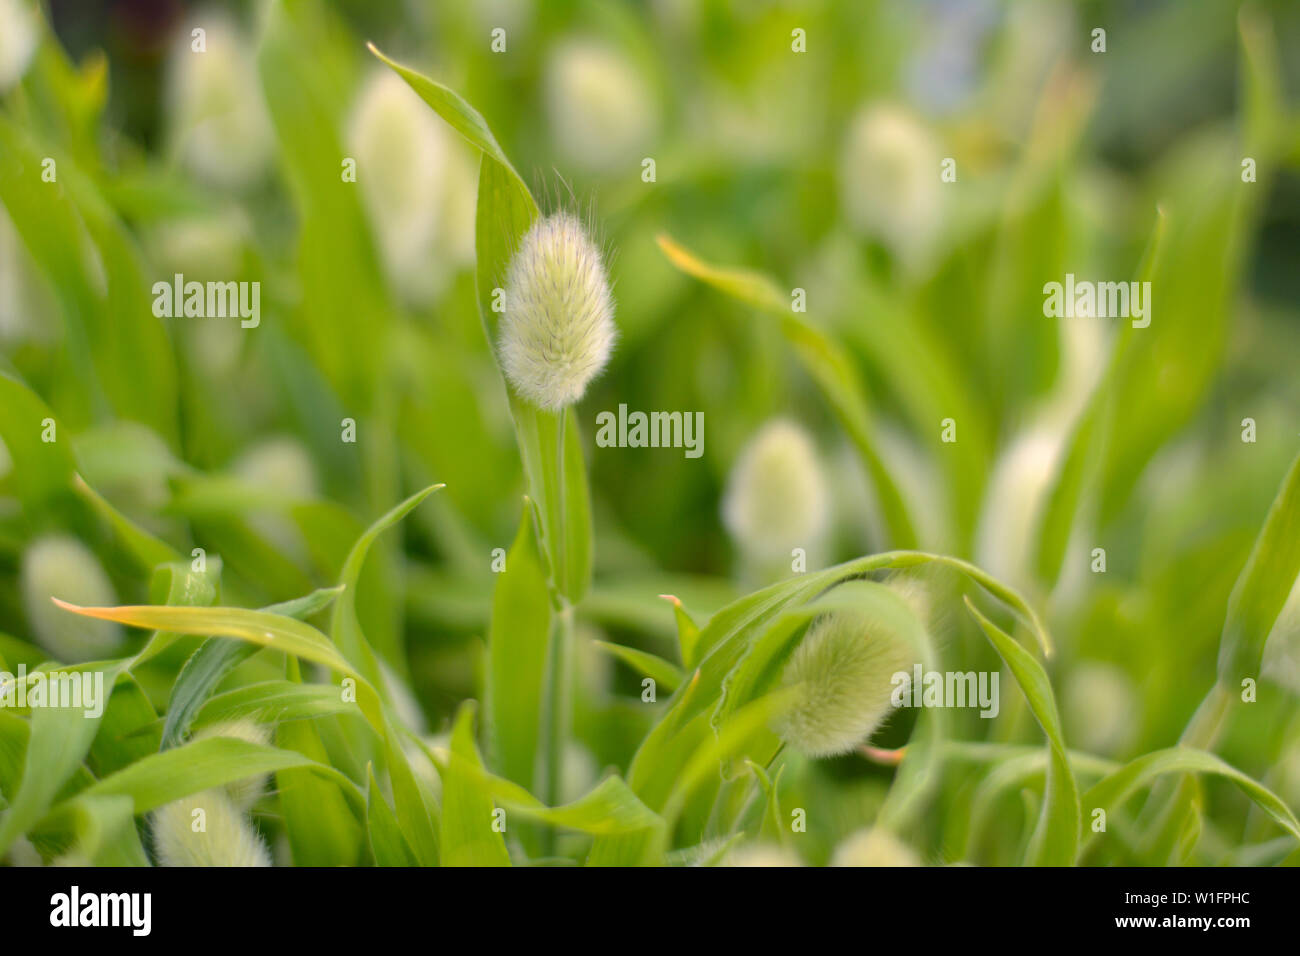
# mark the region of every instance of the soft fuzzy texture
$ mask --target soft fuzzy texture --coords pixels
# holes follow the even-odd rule
[[[590,382],[606,365],[616,337],[613,300],[601,254],[575,217],[562,213],[535,221],[509,265],[505,290],[505,312],[502,320],[500,351],[505,375],[515,390],[529,402],[548,411],[557,411],[579,400]]]
[[[789,560],[793,548],[813,549],[825,533],[829,509],[828,492],[813,440],[800,425],[784,419],[776,419],[766,424],[743,450],[730,476],[722,510],[724,524],[746,556],[758,562]]]
[[[886,830],[877,827],[858,831],[848,837],[836,848],[832,860],[832,866],[841,867],[912,867],[922,865],[918,855],[897,837]]]
[[[784,685],[796,688],[796,700],[778,727],[784,739],[798,751],[814,758],[844,754],[871,736],[891,709],[892,676],[899,671],[909,672],[917,655],[903,636],[862,615],[839,610],[816,619],[788,661],[784,673]]]
[[[194,740],[222,737],[237,739],[264,746],[271,743],[271,732],[269,728],[250,719],[244,718],[210,725],[197,730],[193,735]],[[239,809],[248,810],[264,792],[269,779],[269,774],[260,774],[227,783],[224,790]]]
[[[41,645],[63,663],[75,663],[107,657],[122,641],[122,627],[114,623],[70,614],[54,605],[50,598],[55,597],[81,606],[109,606],[118,603],[113,586],[93,552],[74,538],[57,535],[40,538],[32,543],[23,555],[21,589],[25,609],[31,628]]]
[[[153,829],[155,848],[160,865],[170,867],[254,867],[271,865],[270,852],[249,819],[238,809],[223,790],[208,790],[160,807],[153,815]],[[196,832],[197,821],[193,812],[199,809],[204,810],[203,827]]]

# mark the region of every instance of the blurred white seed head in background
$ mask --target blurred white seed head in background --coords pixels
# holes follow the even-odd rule
[[[314,498],[319,491],[314,463],[306,448],[296,439],[287,435],[267,438],[259,441],[241,454],[232,465],[232,471],[240,478],[277,495],[296,500]]]
[[[274,150],[273,130],[258,78],[259,74],[253,54],[256,45],[228,15],[208,9],[185,19],[174,43],[169,59],[167,101],[171,144],[182,164],[204,182],[231,190],[252,184],[267,170]],[[205,30],[205,52],[193,51],[191,29]]]
[[[5,92],[20,80],[30,63],[39,39],[39,20],[34,3],[29,0],[0,0],[0,93]]]
[[[892,833],[879,827],[873,827],[854,832],[838,845],[832,857],[831,865],[838,867],[913,867],[922,865],[921,860],[913,849]]]
[[[443,289],[454,269],[473,261],[476,170],[469,149],[400,77],[386,69],[373,73],[359,95],[348,122],[345,144],[357,164],[357,181],[385,269],[401,295],[413,304],[427,304]]]
[[[825,534],[830,509],[827,485],[812,438],[801,426],[787,419],[776,419],[763,426],[741,453],[731,473],[722,506],[723,523],[745,556],[759,563],[789,560],[792,548],[814,549]]]
[[[1030,431],[1015,440],[998,459],[986,493],[976,535],[975,549],[976,563],[991,574],[1022,588],[1034,582],[1033,559],[1038,525],[1063,447],[1064,434],[1044,428]]]
[[[163,806],[154,812],[152,822],[155,849],[160,865],[167,867],[270,867],[271,861],[270,852],[251,822],[223,790],[215,789],[195,794]]]
[[[122,627],[114,622],[91,619],[62,610],[51,602],[52,597],[83,606],[110,606],[118,603],[115,591],[105,571],[92,551],[76,539],[62,535],[51,535],[35,540],[24,553],[21,574],[21,589],[27,617],[37,641],[61,662],[74,663],[106,657],[122,642]]]
[[[505,289],[505,310],[501,321],[500,354],[505,375],[517,392],[532,404],[549,411],[557,411],[580,400],[591,380],[605,367],[615,342],[614,304],[602,256],[577,218],[565,212],[537,219],[523,239],[508,268]]]
[[[937,141],[924,125],[901,107],[880,103],[864,106],[852,120],[840,160],[840,197],[850,225],[860,233],[878,240],[890,248],[907,271],[924,268],[943,220],[942,184],[940,180],[941,149]]]
[[[799,867],[803,865],[800,859],[790,850],[775,843],[765,842],[754,842],[737,847],[728,852],[724,860],[724,865],[728,867]]]
[[[1061,694],[1063,701],[1063,719],[1066,736],[1085,751],[1105,755],[1120,754],[1137,733],[1140,713],[1136,688],[1124,671],[1112,664],[1095,661],[1081,661],[1074,668],[1066,670]]]
[[[636,172],[636,166],[652,143],[658,122],[657,106],[643,78],[625,56],[595,41],[572,40],[562,43],[553,53],[546,67],[545,101],[554,141],[564,157],[575,165],[590,172],[606,172],[627,163],[629,172]]]

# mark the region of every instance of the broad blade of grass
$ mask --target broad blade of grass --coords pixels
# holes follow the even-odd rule
[[[368,769],[367,812],[367,832],[369,843],[376,865],[383,867],[409,867],[414,865],[415,861],[400,831],[396,819],[381,790],[372,767]]]
[[[193,718],[191,727],[197,729],[214,723],[248,717],[267,723],[279,723],[345,713],[355,713],[355,705],[342,700],[340,689],[334,684],[306,684],[285,680],[271,680],[241,687],[210,697]]]
[[[441,862],[443,866],[510,866],[510,860],[502,833],[494,827],[498,818],[486,780],[486,775],[473,738],[474,703],[470,700],[459,708],[452,733],[451,750],[453,758],[443,773],[443,800],[441,826]]]
[[[537,756],[541,735],[551,608],[546,578],[534,539],[534,522],[530,503],[525,502],[524,514],[514,542],[506,558],[505,570],[498,574],[488,634],[488,663],[486,705],[486,727],[489,758],[503,776],[529,789],[534,788]]]
[[[4,485],[12,482],[17,496],[30,516],[38,514],[70,488],[75,468],[68,442],[57,441],[58,429],[63,427],[42,400],[26,386],[0,372],[0,436],[13,462],[11,473],[3,480]],[[42,440],[46,419],[54,420],[56,440],[49,442]]]
[[[30,720],[31,728],[21,782],[0,822],[0,858],[4,855],[14,840],[28,831],[45,813],[63,786],[80,766],[98,731],[102,716],[91,717],[82,708],[64,707],[34,707]],[[105,669],[103,686],[105,694],[111,694],[121,664]]]
[[[654,680],[657,688],[669,693],[674,691],[685,681],[685,674],[678,666],[654,654],[635,648],[603,641],[595,640],[592,644],[614,657],[622,661],[640,674]]]
[[[1042,665],[1009,635],[981,613],[967,597],[967,609],[980,626],[1020,686],[1036,719],[1047,737],[1049,752],[1044,800],[1040,818],[1028,851],[1026,862],[1032,865],[1073,865],[1078,851],[1082,812],[1077,784],[1067,754],[1060,719],[1050,681]]]
[[[1196,773],[1220,776],[1234,783],[1295,840],[1300,841],[1300,822],[1282,799],[1266,787],[1209,752],[1187,747],[1176,747],[1149,753],[1132,761],[1116,772],[1105,777],[1083,794],[1082,805],[1087,809],[1100,808],[1106,810],[1108,817],[1114,816],[1129,797],[1160,776],[1168,774]]]
[[[80,795],[88,796],[124,795],[132,798],[135,814],[142,814],[189,795],[252,777],[293,767],[309,768],[339,784],[358,810],[364,809],[365,799],[357,786],[332,767],[290,750],[257,744],[233,738],[214,737],[192,742],[176,748],[151,755],[91,785]]]
[[[167,749],[180,743],[199,710],[216,687],[234,668],[261,649],[256,645],[226,638],[212,638],[202,644],[182,667],[173,686],[159,749]],[[304,618],[321,611],[344,590],[341,585],[334,588],[320,589],[302,598],[262,609],[267,613],[282,614],[287,617]]]
[[[1283,481],[1245,566],[1234,587],[1229,600],[1218,660],[1219,680],[1224,687],[1239,688],[1243,678],[1258,678],[1266,641],[1300,573],[1300,456],[1296,457]]]
[[[355,543],[345,562],[339,583],[343,590],[334,602],[329,631],[343,654],[382,694],[384,686],[378,663],[373,651],[362,633],[356,610],[356,592],[363,565],[371,547],[381,534],[399,522],[432,493],[442,488],[442,484],[434,484],[412,495],[390,510],[371,525]]]

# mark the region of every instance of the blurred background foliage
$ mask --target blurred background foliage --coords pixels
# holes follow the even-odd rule
[[[222,602],[258,608],[334,582],[361,528],[410,491],[438,480],[448,485],[378,546],[357,590],[365,631],[431,732],[444,729],[458,700],[479,696],[493,547],[508,548],[518,524],[522,479],[507,408],[475,307],[473,225],[477,156],[365,50],[365,41],[460,92],[481,111],[544,207],[582,210],[608,251],[621,334],[613,362],[580,405],[596,523],[596,587],[580,609],[581,634],[671,655],[671,592],[702,620],[753,581],[723,525],[720,503],[741,449],[771,417],[792,418],[811,431],[830,492],[831,530],[812,557],[820,565],[906,544],[970,559],[1014,584],[1045,612],[1059,651],[1050,664],[1071,745],[1117,760],[1174,743],[1213,678],[1226,601],[1300,437],[1300,113],[1300,7],[1291,2],[707,1],[189,4],[176,0],[52,1],[25,73],[0,77],[0,364],[52,410],[77,472],[120,513],[180,551],[220,555]],[[867,393],[879,452],[903,493],[916,540],[894,540],[845,433],[773,322],[674,269],[655,240],[665,233],[714,263],[756,270],[807,294],[808,321],[843,345]],[[40,661],[18,584],[25,551],[42,534],[68,532],[94,549],[122,604],[149,600],[150,571],[88,494],[41,483],[11,447],[0,492],[0,653],[8,664]],[[1300,803],[1299,620],[1270,641],[1272,691],[1235,721],[1221,754]],[[634,671],[581,643],[577,733],[587,777],[625,763],[651,721]],[[875,814],[890,772],[853,756],[788,773],[796,804],[832,808],[810,817],[815,859]],[[1045,319],[1042,286],[1072,272],[1081,279],[1153,281],[1151,328],[1100,318]],[[592,447],[596,412],[628,408],[704,412],[706,453]],[[150,286],[180,271],[187,279],[261,282],[261,322],[152,317]],[[1209,784],[1209,845],[1227,852],[1261,825],[1237,791]],[[958,738],[1032,740],[1033,722],[1008,682],[999,721],[960,715]],[[941,633],[943,661],[953,669],[996,666],[979,632],[956,613]],[[1012,791],[975,857],[993,863],[1020,858],[995,835],[1033,817]],[[153,661],[155,703],[163,704],[180,652]],[[951,774],[943,800],[961,808],[976,783]],[[937,813],[927,852],[940,858],[948,836]],[[45,156],[58,160],[58,185],[34,181]],[[885,747],[907,740],[906,717],[883,733]],[[208,53],[190,53],[192,28],[205,28]],[[939,183],[943,158],[956,158],[957,182]],[[341,419],[356,419],[357,443],[340,442]],[[357,159],[358,183],[341,181],[343,157]],[[1094,547],[1106,548],[1106,573],[1090,573]],[[1240,180],[1245,156],[1258,161],[1258,182]],[[1106,29],[1106,52],[1090,51],[1092,28]],[[807,53],[791,52],[792,29],[806,30]],[[956,420],[957,443],[941,442],[942,419]],[[1256,421],[1257,441],[1242,442],[1243,418]]]

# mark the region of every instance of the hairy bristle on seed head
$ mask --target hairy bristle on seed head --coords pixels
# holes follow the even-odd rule
[[[501,328],[500,355],[505,375],[514,389],[529,402],[548,411],[557,411],[579,401],[591,380],[606,366],[616,335],[613,300],[602,256],[578,219],[564,212],[535,221],[508,266],[505,288],[505,309]]]
[[[872,735],[890,711],[893,674],[910,670],[917,654],[906,638],[886,624],[854,611],[838,610],[816,618],[786,664],[783,684],[795,689],[795,701],[777,728],[788,744],[809,757],[824,757],[846,753]]]

